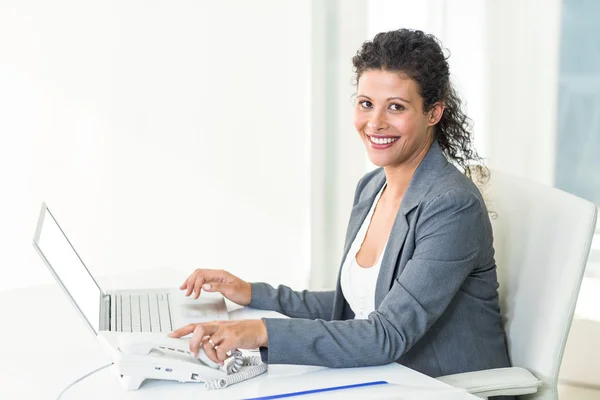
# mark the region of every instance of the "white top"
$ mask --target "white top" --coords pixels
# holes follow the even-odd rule
[[[383,255],[387,246],[387,240],[382,252],[373,266],[366,268],[361,267],[356,260],[356,255],[359,251],[366,235],[369,226],[376,206],[386,184],[385,183],[374,200],[370,210],[356,236],[343,263],[341,277],[341,287],[343,295],[350,306],[355,315],[355,319],[367,319],[369,314],[375,310],[375,288],[381,265]]]

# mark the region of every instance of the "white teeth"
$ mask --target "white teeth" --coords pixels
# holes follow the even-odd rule
[[[372,143],[379,144],[389,144],[399,139],[397,138],[385,138],[381,139],[369,136],[369,138]]]

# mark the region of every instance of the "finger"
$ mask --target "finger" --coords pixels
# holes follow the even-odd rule
[[[216,325],[208,323],[203,324],[198,324],[193,331],[194,332],[189,344],[190,350],[194,355],[196,357],[201,344],[202,340],[205,336],[210,336],[215,333],[218,329]]]
[[[216,347],[214,348],[215,352],[215,356],[219,362],[223,362],[227,357],[227,356],[223,354],[230,350],[227,348],[226,340],[229,335],[228,334],[229,328],[225,325],[219,323],[219,328],[216,332],[211,335],[209,339],[214,343]],[[206,342],[210,344],[208,340]]]
[[[225,271],[219,270],[200,270],[196,280],[194,287],[194,291],[196,294],[196,299],[200,296],[201,292],[200,288],[204,288],[205,283],[210,285],[204,290],[210,291],[213,283],[215,284],[223,282],[225,279]]]
[[[191,324],[186,325],[172,332],[167,336],[177,338],[184,336],[193,332],[198,324],[191,323]]]
[[[187,288],[187,284],[188,280],[186,277],[186,279],[183,283],[179,288],[182,290],[186,289]]]
[[[196,276],[198,275],[199,271],[200,270],[196,270],[188,277],[187,282],[187,287],[186,296],[190,296],[190,294],[192,293],[194,282],[195,284]]]
[[[213,344],[207,340],[207,341],[203,342],[202,346],[202,350],[206,355],[206,356],[214,362],[218,364],[222,364],[222,363],[218,358],[216,352],[217,347],[218,349],[218,344],[215,343],[215,347],[213,347]]]
[[[232,341],[228,340],[222,340],[218,345],[216,349],[216,355],[219,362],[223,362],[229,357],[227,354],[231,349],[235,347]]]
[[[208,292],[217,292],[221,293],[225,289],[227,284],[212,282],[211,284],[207,283],[203,284],[202,289]]]
[[[205,269],[199,269],[196,271],[199,271],[200,275],[204,278],[206,282],[222,282],[227,281],[228,276],[227,272],[223,270]]]
[[[196,281],[194,287],[195,296],[193,297],[196,299],[200,296],[201,288],[205,281],[205,278],[202,276],[198,276],[196,279]]]

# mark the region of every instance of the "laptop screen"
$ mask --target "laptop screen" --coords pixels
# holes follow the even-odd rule
[[[99,331],[100,303],[101,291],[52,215],[44,205],[42,209],[34,242],[48,266],[50,267],[59,283],[67,293],[96,333]]]

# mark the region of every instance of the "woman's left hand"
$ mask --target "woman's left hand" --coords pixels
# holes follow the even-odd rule
[[[217,363],[221,364],[229,357],[225,354],[231,350],[236,348],[245,349],[251,349],[268,346],[268,338],[266,326],[262,320],[241,320],[237,321],[216,321],[205,323],[195,323],[189,324],[170,333],[168,337],[178,338],[193,333],[189,346],[192,353],[196,357],[200,347],[210,359]]]

